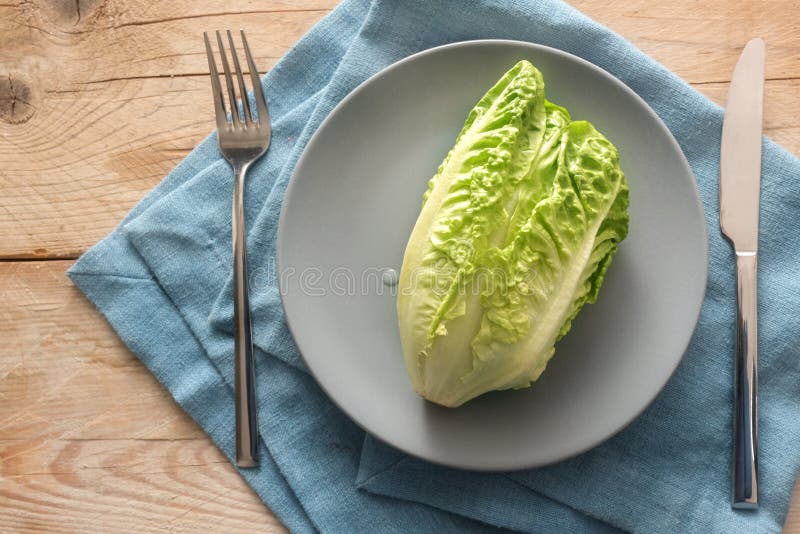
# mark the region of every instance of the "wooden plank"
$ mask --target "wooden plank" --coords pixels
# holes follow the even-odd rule
[[[800,479],[795,486],[791,504],[790,507],[788,516],[785,522],[783,530],[784,534],[796,534],[800,533]]]
[[[79,533],[136,532],[254,532],[279,533],[285,530],[235,472],[225,458],[204,440],[54,440],[45,441],[36,450],[24,455],[16,454],[16,442],[0,440],[0,458],[7,456],[0,479],[0,531],[7,533],[38,532]]]
[[[111,329],[64,275],[70,261],[0,262],[0,338],[6,341],[0,348],[0,524],[11,532],[149,532],[165,529],[186,533],[211,530],[280,532],[277,522],[197,425],[184,414],[167,393],[116,337]],[[786,533],[800,533],[800,513],[795,512],[786,523]],[[794,510],[800,510],[800,491],[794,492]]]
[[[107,233],[184,155],[214,128],[206,61],[201,38],[202,30],[237,27],[247,23],[249,40],[260,68],[267,70],[320,18],[335,4],[334,0],[266,2],[257,6],[244,0],[215,4],[211,2],[87,1],[71,2],[38,0],[0,6],[0,103],[5,93],[6,117],[0,105],[0,199],[0,258],[74,258]],[[14,117],[9,117],[11,99],[16,101]],[[80,19],[74,7],[80,6]]]
[[[64,275],[71,261],[0,262],[0,405],[0,533],[33,532],[209,532],[284,532],[280,525],[205,434],[180,408],[134,356],[124,347],[107,324]]]
[[[592,18],[618,32],[645,52],[690,83],[724,82],[729,81],[738,56],[745,43],[751,38],[761,36],[767,44],[766,78],[771,79],[800,78],[800,34],[797,23],[800,13],[800,4],[794,0],[745,0],[733,2],[726,0],[678,0],[667,2],[648,0],[569,0],[571,4]]]
[[[305,31],[335,4],[335,0],[265,2],[257,5],[241,0],[219,4],[186,0],[167,2],[107,0],[70,2],[33,0],[0,5],[0,118],[14,92],[15,118],[0,119],[0,246],[0,258],[74,258],[108,233],[132,206],[214,127],[205,64],[199,37],[203,29],[237,27],[245,20],[259,64],[268,69]],[[800,16],[800,3],[787,0],[728,2],[721,0],[703,3],[687,0],[668,3],[645,0],[579,0],[574,5],[615,29],[716,101],[724,102],[728,81],[741,47],[749,36],[759,34],[768,41],[768,57],[765,116],[767,133],[795,153],[800,152],[800,128],[791,118],[800,115],[800,100],[796,97],[800,75],[800,33],[794,23]]]

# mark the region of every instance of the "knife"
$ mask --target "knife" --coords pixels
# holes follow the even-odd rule
[[[733,461],[733,484],[732,507],[739,509],[754,509],[758,508],[757,357],[757,258],[761,157],[762,115],[764,76],[765,46],[761,39],[753,39],[745,47],[736,66],[730,86],[722,131],[720,169],[720,224],[722,232],[734,246],[737,268],[737,296],[738,300]]]

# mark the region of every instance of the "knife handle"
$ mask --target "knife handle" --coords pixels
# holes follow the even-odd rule
[[[739,509],[754,509],[758,507],[758,482],[757,478],[758,462],[757,357],[757,257],[755,252],[737,252],[737,289],[738,303],[737,326],[737,346],[735,380],[735,402],[733,480],[733,494],[732,507]]]

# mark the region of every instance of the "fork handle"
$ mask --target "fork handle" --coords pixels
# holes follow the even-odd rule
[[[234,165],[234,188],[232,214],[232,231],[234,278],[235,393],[236,401],[236,459],[238,467],[254,467],[258,465],[258,440],[253,347],[249,299],[248,274],[246,252],[244,211],[244,184],[247,165]]]
[[[757,359],[757,257],[755,253],[737,253],[737,288],[738,302],[737,325],[737,347],[735,381],[734,462],[733,471],[733,507],[741,509],[754,509],[758,507],[758,482],[757,478],[758,462]]]

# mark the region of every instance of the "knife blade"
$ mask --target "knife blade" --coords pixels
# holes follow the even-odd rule
[[[757,317],[757,265],[763,94],[764,80],[765,46],[761,39],[753,39],[745,47],[736,66],[730,87],[723,125],[720,154],[720,224],[722,233],[730,240],[736,253],[737,271],[737,340],[735,382],[735,416],[734,423],[732,507],[740,509],[756,509],[758,505]]]
[[[757,252],[761,158],[762,112],[764,77],[765,45],[762,39],[753,39],[745,47],[736,66],[730,86],[722,133],[720,169],[720,222],[723,233],[731,240],[737,252]]]

